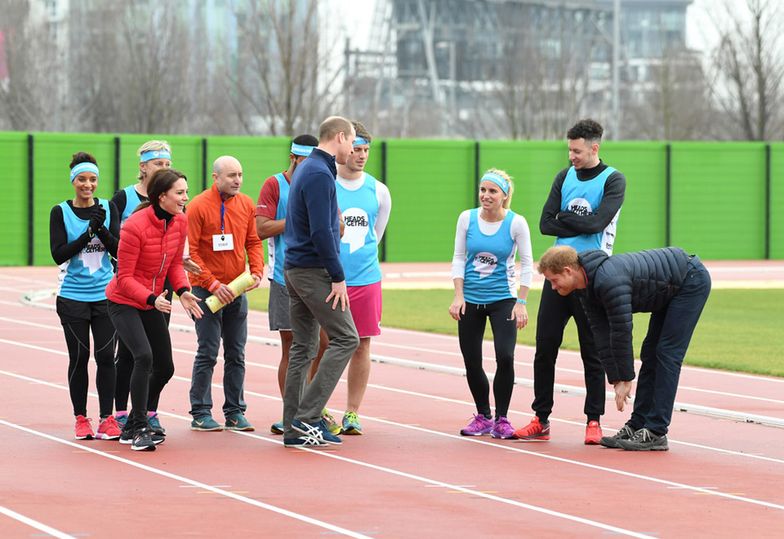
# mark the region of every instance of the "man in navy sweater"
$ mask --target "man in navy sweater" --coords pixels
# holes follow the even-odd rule
[[[330,433],[322,418],[322,412],[349,360],[360,342],[350,311],[344,272],[340,260],[340,224],[335,185],[337,163],[344,164],[353,151],[353,144],[356,134],[352,123],[345,118],[334,116],[326,119],[319,128],[319,144],[295,171],[291,181],[284,232],[285,250],[284,276],[290,297],[290,316],[293,335],[283,399],[284,447],[317,446],[342,443],[340,438]],[[319,325],[328,334],[329,342],[317,372],[309,385],[304,386],[311,359],[317,355],[319,339]]]

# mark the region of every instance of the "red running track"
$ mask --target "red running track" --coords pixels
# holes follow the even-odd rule
[[[364,537],[601,537],[609,534],[639,537],[779,536],[784,517],[784,429],[688,413],[674,414],[669,453],[630,453],[583,445],[582,384],[577,354],[563,352],[556,380],[565,390],[557,395],[551,443],[528,443],[459,437],[456,433],[474,410],[464,378],[438,370],[461,365],[456,338],[389,329],[374,342],[373,353],[386,361],[410,360],[431,364],[422,370],[376,362],[361,414],[366,435],[345,438],[341,448],[313,450],[283,449],[280,438],[267,433],[267,426],[280,417],[281,407],[275,375],[279,353],[262,313],[253,313],[247,356],[246,398],[249,418],[259,429],[254,433],[196,433],[188,430],[188,387],[196,339],[191,331],[173,331],[177,373],[164,392],[160,412],[169,436],[157,452],[138,454],[112,441],[72,441],[72,421],[65,377],[67,358],[60,326],[49,299],[41,298],[36,308],[19,303],[22,292],[52,287],[53,269],[0,270],[0,537],[80,537],[187,536],[318,537],[330,534]],[[783,419],[782,380],[685,368],[678,401]],[[518,347],[516,387],[510,417],[516,427],[528,421],[532,391],[524,381],[531,378],[531,348]],[[329,406],[337,416],[345,404],[345,381],[341,381]],[[621,426],[626,417],[608,404],[605,430]],[[187,329],[192,325],[176,306],[173,325]],[[220,406],[220,361],[213,391]],[[98,400],[92,395],[88,407],[94,417]]]

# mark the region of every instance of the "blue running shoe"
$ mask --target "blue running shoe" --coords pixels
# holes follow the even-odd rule
[[[223,430],[223,427],[219,424],[210,416],[205,416],[203,417],[195,418],[192,420],[190,428],[195,431],[218,431]]]
[[[148,423],[150,428],[153,433],[161,436],[165,436],[165,429],[162,427],[158,418],[157,412],[151,412],[151,415],[148,415]]]
[[[225,426],[226,430],[245,431],[254,431],[255,429],[247,420],[243,414],[238,412],[230,415],[226,417]]]
[[[307,448],[308,447],[322,447],[328,445],[326,442],[320,442],[313,437],[305,436],[302,436],[294,438],[284,438],[283,443],[284,447],[290,448],[291,447]]]
[[[127,412],[119,412],[115,415],[115,419],[121,429],[123,429],[127,423],[128,419],[128,415]]]
[[[331,433],[323,419],[315,423],[307,423],[297,419],[292,421],[292,428],[305,436],[315,438],[319,443],[323,442],[334,445],[338,445],[342,444],[342,440],[337,436]]]
[[[281,435],[284,433],[284,427],[283,420],[279,422],[273,423],[270,428],[270,431],[272,434]]]

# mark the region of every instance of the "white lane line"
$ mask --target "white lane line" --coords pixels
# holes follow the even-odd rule
[[[701,414],[709,416],[782,428],[784,424],[784,418],[755,414],[751,414],[735,410],[712,407],[676,401],[674,409],[681,412]],[[406,359],[372,353],[371,361],[404,367],[465,377],[465,372],[463,368]],[[685,386],[678,389],[690,389],[694,391],[748,400],[760,401],[775,404],[784,404],[782,400],[711,390],[707,390]],[[553,390],[566,394],[585,395],[586,388],[556,383]],[[1,321],[48,329],[60,329],[55,326],[20,320],[0,316]],[[261,337],[248,336],[248,341],[268,345],[278,343],[275,340]],[[520,377],[515,377],[515,385],[532,388],[534,383],[532,379]],[[196,333],[192,327],[179,324],[171,324],[172,329],[186,333]],[[606,400],[614,401],[614,393],[606,391]],[[495,373],[487,372],[488,379],[492,381]]]
[[[341,457],[325,451],[299,448],[317,455],[329,457],[348,464],[357,465],[384,473],[447,489],[453,490],[561,519],[631,537],[650,539],[654,537],[604,523],[491,494],[486,492],[421,476],[403,471],[345,457]],[[296,513],[230,492],[214,486],[149,466],[66,440],[1,419],[0,424],[59,443],[132,466],[142,470],[184,483],[189,486],[202,489],[309,523],[352,537],[369,537]],[[275,440],[253,433],[231,431],[244,436],[282,446],[282,441]],[[159,414],[190,422],[190,418],[166,412],[159,412]],[[38,383],[67,390],[65,387],[39,380]],[[15,375],[20,379],[30,381],[36,380],[20,375]],[[1,374],[11,374],[1,370]],[[92,397],[97,397],[91,392]]]
[[[669,439],[668,442],[729,455],[766,461],[784,465],[784,460],[751,453],[741,452],[689,442]],[[406,390],[369,383],[368,386],[387,391],[396,392],[407,395],[468,405],[474,407],[473,403]],[[0,342],[64,356],[68,354],[63,351],[0,338]],[[24,325],[30,325],[47,329],[55,329],[55,326],[39,324],[32,322],[14,320],[0,317],[0,320],[9,320]],[[246,365],[272,370],[277,370],[277,366],[272,366],[246,360]],[[196,351],[173,347],[174,351],[195,357]],[[252,392],[246,389],[246,393],[269,399],[278,399],[280,398]],[[581,425],[583,424],[555,418],[551,418],[552,421],[573,425]],[[512,414],[525,416],[530,414],[509,410]],[[176,376],[176,378],[186,381],[191,380]],[[223,359],[219,355],[218,360]],[[340,381],[346,383],[344,379]]]
[[[112,454],[66,440],[1,419],[0,424],[51,441],[112,460],[120,463],[194,487],[204,490],[259,508],[272,512],[343,535],[360,539],[370,539],[370,537],[314,518],[253,499],[173,473],[140,463]]]
[[[767,382],[784,384],[784,378],[780,378],[719,370],[683,365],[680,371],[684,371],[713,375],[721,377],[729,377],[750,380],[757,382]],[[448,341],[457,347],[457,337],[453,336],[434,333],[426,333],[405,329],[384,327],[384,333],[398,333],[420,337],[426,337],[427,339]],[[56,307],[50,303],[42,303],[24,297],[20,300],[24,305],[37,308],[41,308],[54,311]],[[280,346],[279,340],[271,338],[264,338],[254,337],[264,344],[275,346]],[[421,348],[421,351],[435,355],[444,353],[444,351],[437,349]],[[177,318],[188,322],[192,321],[185,315],[175,311],[172,318]],[[559,354],[579,356],[579,351],[569,350],[560,350]],[[518,343],[516,347],[530,351],[535,352],[535,347]],[[556,366],[557,370],[573,373],[583,373],[579,370],[563,368]],[[249,328],[257,328],[266,331],[267,327],[248,322]],[[7,304],[18,307],[18,303],[0,301],[0,304]],[[492,341],[485,341],[483,346],[492,346]],[[257,313],[264,319],[268,314],[264,312]],[[376,341],[380,344],[385,344],[380,336]],[[530,366],[530,363],[520,362],[523,366]],[[253,340],[254,336],[249,336],[249,340]],[[483,358],[487,360],[494,360],[494,358]]]
[[[0,506],[0,513],[31,527],[36,529],[50,536],[60,539],[75,539],[75,537],[44,524],[31,518],[16,512],[4,506]]]

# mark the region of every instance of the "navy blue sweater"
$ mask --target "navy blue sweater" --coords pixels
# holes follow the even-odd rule
[[[331,277],[332,282],[340,282],[345,280],[344,272],[339,258],[340,250],[339,212],[337,202],[335,182],[336,172],[335,157],[317,148],[296,169],[291,180],[284,233],[285,249],[285,268],[325,268]]]

